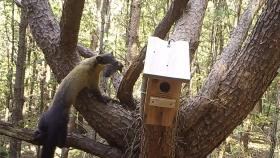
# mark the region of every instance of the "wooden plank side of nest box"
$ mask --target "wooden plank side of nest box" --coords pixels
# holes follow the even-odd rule
[[[144,107],[144,111],[145,115],[144,122],[147,124],[157,125],[164,126],[171,126],[175,120],[179,106],[179,99],[181,91],[181,87],[182,81],[178,80],[171,79],[165,78],[159,79],[149,78],[148,81],[146,98]],[[170,85],[170,89],[168,93],[163,93],[160,91],[159,84],[163,82],[168,82]],[[168,104],[172,104],[172,102],[175,102],[175,106],[171,105],[168,107],[164,107]],[[162,106],[164,105],[154,105],[157,104],[161,104],[159,103],[166,104],[166,105]],[[153,99],[155,102],[155,98],[157,102],[152,103]],[[167,102],[163,103],[161,103],[165,101]]]
[[[153,97],[151,95],[149,105],[152,106],[162,107],[167,108],[175,108],[176,104],[176,99],[167,99],[165,98]]]

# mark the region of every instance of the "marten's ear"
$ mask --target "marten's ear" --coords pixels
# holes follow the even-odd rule
[[[109,53],[103,53],[105,54],[101,54],[96,57],[96,60],[98,64],[115,64],[113,63],[117,62],[113,55]]]
[[[98,55],[97,57],[96,55],[96,60],[98,64],[106,64],[106,62],[103,56]]]

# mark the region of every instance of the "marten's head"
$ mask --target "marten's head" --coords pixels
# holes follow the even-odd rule
[[[97,56],[96,55],[96,60],[98,64],[106,65],[105,66],[103,73],[104,77],[108,77],[115,73],[118,69],[121,73],[123,67],[122,63],[116,60],[116,59],[113,55],[112,53],[104,53],[106,54],[101,54]]]

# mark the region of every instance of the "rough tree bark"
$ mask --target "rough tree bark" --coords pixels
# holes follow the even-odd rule
[[[140,20],[141,8],[141,0],[132,0],[131,3],[130,10],[130,14],[128,31],[127,44],[127,48],[126,61],[130,64],[131,62],[138,53],[138,44],[139,46],[138,36]]]
[[[171,39],[175,41],[181,40],[184,41],[189,41],[190,43],[190,47],[191,61],[199,44],[199,42],[200,34],[206,8],[207,8],[208,0],[191,0],[188,4],[187,9],[183,13],[182,17],[177,21],[173,31],[170,36],[170,40]],[[191,23],[189,22],[192,21]]]
[[[259,10],[263,5],[265,1],[266,0],[254,0],[250,1],[246,9],[242,15],[239,20],[238,25],[233,31],[231,34],[230,40],[228,44],[224,49],[222,53],[223,55],[224,56],[228,56],[220,59],[224,60],[221,62],[233,62],[237,55],[242,45],[244,40],[246,39],[248,32],[253,20],[255,15],[257,14]]]
[[[28,21],[33,36],[35,40],[38,45],[42,50],[45,55],[47,62],[55,75],[58,82],[60,82],[79,61],[80,61],[76,52],[72,50],[66,53],[61,52],[60,45],[67,45],[66,43],[62,44],[60,39],[65,39],[62,37],[60,37],[60,29],[59,25],[54,16],[49,4],[47,0],[40,1],[34,0],[25,0],[21,2],[23,6],[27,9]],[[70,34],[70,38],[73,33],[72,33],[71,32],[67,34],[62,32],[61,34],[66,36]],[[68,20],[69,23],[78,21],[74,21]],[[70,42],[70,40],[63,40],[66,42]],[[72,31],[77,31],[77,29],[73,29]],[[83,3],[83,1],[79,1],[79,3]],[[65,26],[62,23],[61,26]],[[71,40],[78,41],[73,39]],[[79,4],[74,4],[77,5]],[[68,24],[71,25],[73,24]]]
[[[277,31],[280,26],[279,16],[280,2],[275,0],[269,0],[266,7],[261,15],[251,36],[247,41],[242,49],[233,61],[228,61],[228,54],[223,54],[220,61],[216,65],[211,72],[204,85],[198,95],[189,102],[188,106],[184,105],[181,109],[179,115],[179,123],[181,126],[178,130],[178,144],[177,151],[178,157],[184,156],[187,157],[203,157],[212,150],[215,146],[219,145],[246,116],[253,108],[256,103],[275,76],[279,65],[280,52],[279,43],[280,33]]]
[[[76,0],[65,0],[63,6],[63,11],[60,23],[61,36],[60,37],[60,46],[62,53],[67,54],[72,54],[76,51],[78,39],[78,35],[80,24],[80,20],[82,15],[82,11],[84,6],[84,0],[79,0],[79,2],[78,4]]]
[[[280,63],[280,32],[278,31],[280,27],[280,18],[279,14],[280,8],[280,2],[277,0],[268,0],[267,5],[257,23],[252,35],[244,45],[244,47],[232,61],[228,62],[220,62],[215,66],[199,94],[188,103],[182,106],[178,118],[179,124],[177,142],[177,157],[201,157],[205,156],[225,139],[239,123],[243,120],[253,107],[275,76]],[[84,93],[79,96],[78,102],[75,106],[83,115],[90,125],[96,129],[110,144],[118,147],[124,151],[129,145],[136,137],[133,123],[136,122],[132,114],[116,104],[111,103],[107,106],[89,98]],[[42,49],[48,63],[53,70],[58,80],[62,79],[76,63],[68,59],[75,59],[76,56],[71,56],[68,54],[67,58],[63,58],[63,54],[57,49],[59,42],[59,34],[52,33],[59,33],[59,29],[58,25],[54,20],[52,13],[47,2],[43,0],[38,1],[34,0],[26,0],[24,6],[28,8],[29,23],[34,36],[37,42]],[[221,60],[227,61],[227,55],[222,55]]]

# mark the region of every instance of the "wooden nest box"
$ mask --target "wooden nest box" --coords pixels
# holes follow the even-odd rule
[[[144,108],[144,123],[148,124],[164,126],[172,126],[174,122],[175,124],[177,112],[179,107],[179,101],[181,90],[182,83],[190,80],[190,74],[189,51],[189,46],[188,42],[182,41],[165,41],[160,39],[156,37],[149,37],[145,61],[144,70],[144,74],[147,78],[147,84],[145,101]]]

